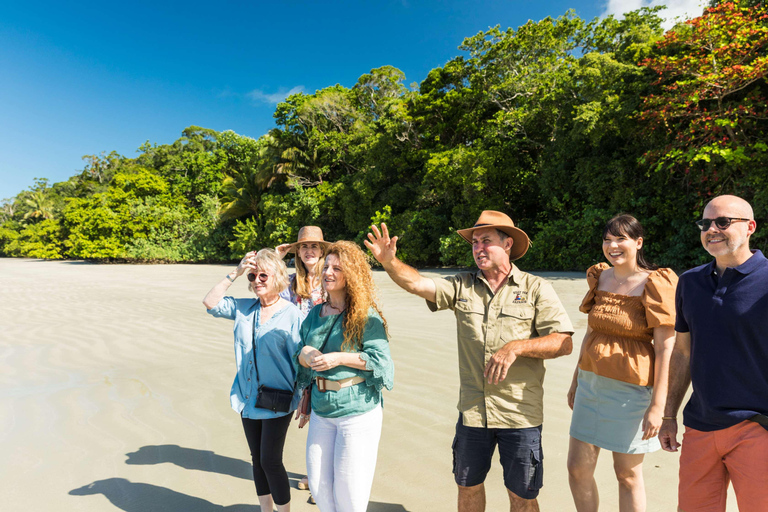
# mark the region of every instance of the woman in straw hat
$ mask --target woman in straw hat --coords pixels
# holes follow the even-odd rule
[[[394,367],[390,354],[386,323],[375,300],[373,277],[367,258],[359,246],[351,242],[339,241],[329,246],[321,278],[329,299],[322,306],[312,309],[301,327],[302,348],[297,353],[299,365],[297,380],[300,387],[311,383],[311,414],[306,453],[310,489],[321,512],[364,512],[367,507],[373,480],[382,423],[382,391],[393,387]]]
[[[289,287],[280,295],[296,305],[304,318],[314,306],[325,302],[325,296],[320,279],[320,275],[328,242],[324,241],[322,230],[316,226],[303,226],[298,233],[298,240],[294,243],[281,244],[274,249],[283,258],[290,253],[296,253],[298,257],[295,265],[296,273],[290,275]],[[297,485],[300,490],[309,490],[308,479],[305,475]],[[308,418],[297,413],[300,429],[305,425]],[[310,495],[310,501],[314,500]]]
[[[295,243],[289,243],[278,245],[275,249],[282,258],[291,253],[297,253],[296,273],[291,275],[288,289],[280,295],[297,305],[305,318],[313,306],[324,302],[325,297],[320,280],[320,274],[326,249],[329,243],[324,240],[321,228],[314,226],[304,226],[299,230],[298,239]]]

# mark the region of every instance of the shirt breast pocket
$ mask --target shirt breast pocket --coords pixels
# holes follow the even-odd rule
[[[528,305],[504,305],[501,310],[499,317],[501,321],[501,339],[506,342],[515,340],[530,339],[534,334],[532,325],[534,320],[534,310],[532,306]]]
[[[482,326],[485,316],[485,308],[483,304],[479,302],[472,302],[456,301],[454,308],[457,319],[462,327],[470,329],[478,332],[482,332]]]
[[[239,347],[246,347],[251,345],[253,338],[252,325],[244,325],[241,323],[236,323],[234,329],[234,335],[235,345]]]

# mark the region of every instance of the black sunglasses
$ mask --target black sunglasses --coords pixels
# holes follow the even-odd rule
[[[710,219],[704,218],[696,222],[696,224],[702,232],[708,231],[711,226],[713,222],[718,229],[723,230],[727,229],[731,224],[732,222],[743,221],[748,221],[751,219],[739,218],[722,217],[718,217],[714,219]]]
[[[270,275],[262,272],[262,273],[255,274],[257,273],[251,273],[247,274],[247,278],[250,282],[254,282],[255,281],[257,277],[261,282],[265,282],[269,279]]]

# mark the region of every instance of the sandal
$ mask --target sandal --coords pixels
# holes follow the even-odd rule
[[[305,475],[298,483],[296,487],[300,490],[309,490],[308,479]]]

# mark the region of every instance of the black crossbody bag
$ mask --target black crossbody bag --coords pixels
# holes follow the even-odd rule
[[[276,412],[281,412],[286,413],[290,411],[290,407],[293,399],[294,394],[294,390],[285,390],[273,388],[260,384],[258,388],[255,407],[266,409]],[[257,381],[260,382],[258,371],[258,361],[255,340],[255,335],[252,330],[252,340],[254,363],[256,373]],[[257,316],[256,323],[260,319]]]
[[[259,408],[271,410],[274,412],[289,412],[293,396],[293,391],[282,390],[259,385],[255,406]]]

